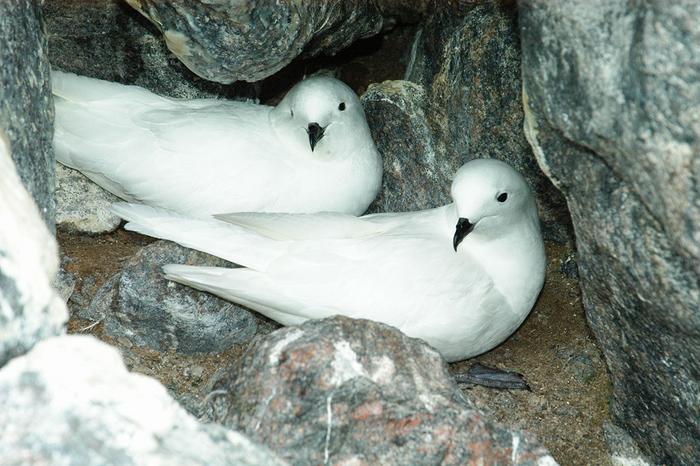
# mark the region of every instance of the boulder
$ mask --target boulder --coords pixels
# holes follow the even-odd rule
[[[92,464],[129,465],[133,464],[251,466],[281,465],[286,464],[265,448],[238,433],[213,424],[201,424],[181,408],[167,393],[166,389],[154,379],[127,371],[117,350],[89,336],[62,336],[43,341],[27,354],[10,362],[0,372],[0,447],[3,465],[35,464]]]
[[[49,81],[49,67],[46,41],[39,3],[31,0],[19,0],[0,3],[0,128],[4,129],[12,147],[12,156],[21,180],[39,207],[39,211],[50,231],[54,230],[54,156],[52,143],[53,133],[53,106]]]
[[[438,352],[420,340],[409,338],[394,328],[380,323],[337,316],[329,319],[309,321],[297,327],[286,327],[254,342],[247,352],[215,386],[217,392],[227,392],[230,405],[223,424],[239,430],[266,445],[292,464],[497,464],[530,464],[551,465],[556,463],[530,435],[494,424],[473,408],[450,377],[445,364]]]
[[[422,86],[411,82],[399,80],[370,85],[362,100],[370,129],[378,150],[382,154],[384,168],[382,188],[377,198],[370,207],[370,212],[398,212],[418,210],[435,207],[452,202],[450,195],[450,186],[455,173],[462,164],[462,157],[450,157],[433,133],[429,120],[430,106],[427,101],[425,91]]]
[[[379,210],[410,210],[434,207],[450,202],[449,189],[455,170],[467,161],[477,158],[496,158],[507,162],[526,177],[537,196],[545,238],[565,242],[570,238],[571,230],[564,198],[541,171],[524,135],[520,71],[520,46],[516,4],[509,2],[493,2],[475,3],[433,1],[430,15],[416,33],[405,77],[413,84],[395,82],[382,84],[369,89],[363,98],[371,130],[384,160],[386,178],[383,191],[375,207]]]
[[[694,1],[631,3],[624,0],[598,1],[565,1],[537,0],[520,3],[526,133],[541,166],[567,197],[576,234],[578,268],[588,321],[605,353],[613,383],[612,413],[616,424],[625,428],[654,463],[694,464],[700,456],[700,292],[700,158],[698,154],[700,143],[700,31],[695,20],[700,14],[700,5]]]
[[[56,224],[60,229],[70,232],[78,232],[92,234],[104,233],[114,231],[121,223],[121,218],[113,214],[110,209],[112,204],[121,200],[102,188],[77,171],[56,163]]]
[[[257,329],[257,320],[250,311],[210,294],[166,280],[163,275],[162,266],[169,263],[229,267],[234,266],[227,261],[165,241],[157,241],[143,248],[125,263],[121,271],[105,283],[97,292],[89,307],[77,313],[82,317],[97,321],[104,320],[106,333],[114,338],[125,339],[137,346],[143,346],[160,351],[175,351],[185,354],[192,354],[224,351],[236,344],[247,342],[255,336]]]
[[[20,180],[10,155],[10,143],[0,128],[0,357],[0,368],[9,360],[28,351],[35,343],[44,338],[64,333],[63,325],[68,317],[64,301],[58,295],[52,285],[59,266],[57,244],[42,218],[39,210]]]
[[[377,34],[396,20],[417,21],[427,9],[428,1],[390,0],[343,0],[335,2],[302,1],[294,2],[235,0],[223,0],[215,2],[191,2],[184,0],[126,0],[129,4],[144,15],[160,30],[169,49],[193,72],[206,79],[222,83],[229,83],[240,80],[252,82],[261,80],[279,71],[299,55],[310,56],[321,54],[333,55],[359,39]]]
[[[62,70],[96,78],[144,87],[160,95],[179,98],[190,98],[252,96],[252,89],[246,85],[224,86],[201,79],[186,68],[167,48],[161,39],[157,29],[122,0],[52,0],[43,4],[43,13],[48,34],[49,56],[52,65]]]

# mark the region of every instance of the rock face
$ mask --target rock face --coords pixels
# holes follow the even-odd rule
[[[12,155],[22,182],[35,200],[42,216],[48,227],[54,229],[54,158],[52,142],[53,132],[53,109],[49,81],[49,66],[46,51],[46,42],[38,2],[27,0],[0,2],[0,84],[0,128],[4,129],[12,146]]]
[[[56,223],[61,230],[94,234],[114,231],[121,224],[121,219],[110,211],[111,204],[121,200],[115,196],[101,188],[79,172],[57,163],[56,168]]]
[[[655,463],[694,464],[700,456],[700,290],[700,156],[700,67],[700,30],[694,20],[700,13],[697,1],[635,3],[619,0],[602,2],[537,0],[521,3],[520,23],[522,34],[526,129],[541,166],[566,196],[575,228],[581,284],[589,322],[605,353],[614,385],[613,413],[616,423],[626,429]]]
[[[462,2],[434,1],[432,14],[417,32],[405,78],[415,84],[386,83],[370,88],[363,98],[372,132],[385,164],[385,183],[382,195],[375,206],[379,210],[408,210],[430,208],[450,202],[449,189],[454,173],[464,162],[476,158],[496,158],[508,162],[526,177],[537,195],[546,238],[564,241],[569,233],[569,222],[564,199],[540,169],[524,135],[520,72],[520,49],[516,6],[507,2],[486,2],[476,5],[466,5]]]
[[[349,45],[357,39],[377,34],[385,23],[381,11],[374,0],[344,0],[332,3],[311,1],[299,2],[228,0],[213,2],[191,2],[184,0],[126,0],[129,4],[139,11],[161,30],[168,48],[192,71],[206,79],[222,83],[230,83],[238,80],[257,81],[274,74],[303,52],[312,56],[320,53],[333,54]]]
[[[0,128],[0,337],[0,368],[13,357],[23,354],[42,338],[63,333],[63,325],[68,317],[65,305],[51,285],[58,269],[57,244],[42,219],[35,203],[23,186],[10,156],[10,145],[4,133]]]
[[[225,424],[240,430],[266,445],[293,464],[534,464],[556,464],[546,451],[526,434],[505,429],[488,421],[465,400],[447,372],[446,366],[438,353],[420,340],[408,338],[393,327],[369,321],[336,317],[328,319],[307,322],[300,326],[283,328],[256,342],[217,387],[229,393],[231,402]]]
[[[106,333],[116,338],[121,337],[130,340],[132,344],[151,348],[160,351],[174,350],[186,354],[223,351],[235,344],[246,342],[255,335],[257,328],[256,319],[251,312],[219,298],[167,280],[163,277],[162,266],[169,263],[217,266],[233,266],[226,261],[164,241],[158,241],[145,247],[124,264],[122,271],[109,280],[97,293],[89,307],[78,313],[83,317],[95,320],[104,319]]]
[[[169,397],[164,387],[152,378],[127,372],[116,349],[87,336],[69,336],[49,339],[40,343],[28,354],[9,363],[0,372],[0,448],[3,453],[2,463],[10,465],[30,464],[104,464],[119,465],[148,464],[173,465],[280,465],[285,464],[263,447],[234,432],[215,425],[200,424]]]
[[[383,183],[381,191],[369,210],[373,212],[392,212],[417,210],[440,206],[452,202],[450,195],[450,187],[454,174],[462,164],[462,157],[446,156],[445,149],[436,138],[429,123],[428,115],[431,110],[423,86],[407,81],[386,81],[379,84],[372,84],[362,98],[369,125],[378,150],[382,154],[384,167]]]
[[[43,4],[43,12],[49,39],[49,57],[52,65],[62,70],[97,78],[128,84],[135,84],[162,95],[180,98],[195,98],[224,96],[233,97],[241,95],[252,96],[249,86],[225,86],[200,79],[186,68],[165,46],[156,28],[121,0],[52,0]]]

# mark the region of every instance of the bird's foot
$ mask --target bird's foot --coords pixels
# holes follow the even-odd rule
[[[507,371],[502,370],[485,366],[479,363],[475,363],[464,373],[454,374],[454,378],[457,383],[472,385],[480,385],[491,388],[506,389],[531,390],[523,375],[515,372]]]

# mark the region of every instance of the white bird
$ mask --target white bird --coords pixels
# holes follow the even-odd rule
[[[465,359],[487,351],[502,342],[521,324],[532,308],[544,282],[545,255],[534,198],[523,177],[508,165],[496,160],[480,159],[465,163],[457,173],[450,189],[454,203],[439,208],[409,213],[367,215],[359,218],[336,213],[298,215],[286,214],[235,213],[208,220],[189,219],[145,206],[119,204],[114,207],[116,213],[129,221],[126,228],[149,235],[174,241],[240,264],[244,268],[225,268],[173,265],[163,267],[167,278],[217,295],[255,310],[285,325],[298,324],[306,320],[339,314],[383,322],[398,328],[408,335],[426,340],[449,361]]]
[[[294,86],[276,107],[216,99],[177,100],[156,95],[140,87],[123,85],[53,70],[52,78],[56,112],[54,143],[57,161],[81,171],[100,186],[125,200],[164,208],[190,216],[205,217],[213,214],[242,211],[307,213],[323,211],[336,211],[356,215],[362,214],[374,199],[381,185],[382,163],[369,131],[362,106],[356,94],[342,82],[328,77],[310,77]]]

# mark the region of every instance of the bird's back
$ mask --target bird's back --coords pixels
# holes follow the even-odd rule
[[[81,171],[100,185],[126,200],[142,202],[196,215],[226,212],[236,203],[255,211],[256,202],[265,202],[264,198],[257,197],[271,181],[284,182],[278,147],[269,129],[268,107],[247,103],[211,99],[179,100],[160,97],[142,88],[54,72],[54,87],[56,110],[56,126],[54,142],[58,162]],[[255,173],[266,173],[269,179],[261,180]]]

